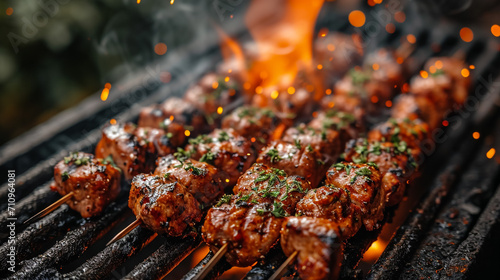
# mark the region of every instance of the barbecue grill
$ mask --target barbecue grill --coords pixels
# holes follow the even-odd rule
[[[328,2],[318,21],[317,27],[347,33],[358,32],[367,44],[366,49],[383,46],[398,47],[410,33],[416,37],[415,49],[410,58],[410,70],[416,74],[428,57],[440,55],[450,56],[460,50],[468,63],[474,65],[474,86],[466,105],[457,112],[449,115],[442,132],[435,135],[436,147],[430,147],[422,174],[409,188],[409,199],[387,211],[384,229],[370,232],[362,230],[347,243],[341,274],[341,279],[418,279],[422,278],[487,279],[499,260],[500,210],[500,157],[486,156],[492,147],[500,151],[500,60],[499,43],[485,33],[475,32],[472,42],[464,42],[459,35],[460,26],[421,8],[418,4],[409,3],[403,8],[407,19],[401,23],[395,21],[396,31],[392,33],[385,32],[385,24],[380,17],[386,10],[385,6],[364,7],[368,23],[362,28],[356,29],[348,24],[347,15],[333,10]],[[3,244],[0,248],[0,267],[2,274],[14,279],[158,279],[175,269],[167,278],[193,279],[212,256],[211,252],[200,260],[200,253],[193,253],[202,243],[200,237],[182,239],[161,236],[141,227],[136,228],[125,237],[108,247],[103,244],[134,219],[127,205],[128,193],[124,192],[97,218],[83,219],[65,205],[35,223],[25,226],[24,221],[58,198],[49,188],[54,165],[71,151],[92,152],[100,137],[102,127],[111,119],[122,121],[135,121],[142,107],[160,102],[171,96],[181,96],[186,88],[221,59],[215,39],[205,51],[194,55],[188,51],[167,58],[161,65],[161,73],[168,73],[172,76],[169,84],[151,77],[149,73],[138,73],[136,79],[121,83],[113,96],[105,103],[95,96],[0,148],[0,173],[7,174],[9,169],[16,172],[16,191],[15,220],[11,220],[8,210],[8,182],[4,178],[0,191],[0,223],[3,230],[13,221],[16,225],[16,273],[8,271],[10,255],[9,232],[2,230],[0,237]],[[258,263],[248,271],[244,279],[268,279],[286,258],[277,245],[266,257],[262,263]],[[370,262],[362,256],[375,242],[386,242],[386,247]],[[207,278],[214,279],[232,267],[222,260],[212,270]],[[232,27],[232,34],[244,40],[248,35],[240,26],[236,25]],[[200,262],[195,265],[182,261],[187,257]],[[472,138],[473,132],[479,132],[479,139]],[[291,270],[288,276],[297,277]],[[239,106],[237,101],[232,108]]]

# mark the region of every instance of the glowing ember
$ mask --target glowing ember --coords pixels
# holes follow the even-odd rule
[[[428,72],[423,70],[421,70],[420,73],[421,77],[425,79],[426,78],[428,78]]]
[[[446,127],[450,124],[449,123],[447,120],[443,120],[445,121],[442,121],[442,125]]]
[[[495,155],[495,151],[496,152],[494,148],[491,148],[486,154],[487,158],[491,159]]]
[[[137,4],[140,4],[141,0],[137,0]]]
[[[390,108],[391,106],[392,108],[392,101],[388,100],[385,102],[386,107]]]
[[[472,41],[474,36],[473,32],[470,28],[466,27],[465,27],[460,30],[460,35],[461,39],[465,42],[470,42]]]
[[[499,37],[500,35],[500,26],[496,24],[495,24],[491,26],[491,32],[495,37]]]
[[[173,5],[175,0],[170,0],[170,4]]]
[[[10,7],[6,9],[6,15],[10,16],[11,15],[12,15],[14,10],[12,9],[14,8]]]
[[[163,43],[159,43],[155,45],[154,50],[157,55],[164,55],[167,51],[167,45]]]
[[[406,16],[404,12],[400,11],[394,14],[394,18],[397,22],[402,23],[406,20]]]
[[[380,67],[379,64],[375,63],[372,65],[373,70],[376,70],[374,71],[379,70]]]
[[[356,10],[355,10],[351,12],[350,13],[348,17],[350,24],[354,26],[355,27],[362,27],[365,23],[366,19],[365,15],[362,11]]]
[[[189,137],[191,133],[190,132],[189,130],[185,130],[184,135],[185,133],[185,136]]]
[[[110,124],[115,125],[117,123],[116,119],[111,119],[110,122]]]
[[[398,64],[402,64],[404,62],[404,58],[402,57],[398,57],[396,60]]]
[[[106,83],[104,89],[102,90],[101,95],[100,97],[102,101],[106,101],[109,95],[109,91],[111,87],[111,84],[110,83]]]
[[[376,95],[372,95],[370,99],[372,103],[378,103],[379,100],[377,96]]]
[[[474,132],[472,135],[474,139],[479,139],[480,137],[480,133],[478,132]]]
[[[470,71],[466,68],[463,68],[461,71],[462,76],[464,77],[468,77],[470,75]]]
[[[368,250],[364,253],[363,258],[364,261],[374,261],[378,259],[386,247],[388,243],[380,239],[379,239],[372,243],[372,244]]]
[[[217,110],[217,112],[219,115],[223,113],[223,108],[222,107],[218,107]]]
[[[382,0],[374,0],[374,3],[376,4],[380,4],[384,1]]]
[[[437,68],[438,69],[442,69],[443,65],[442,61],[438,60],[435,62],[436,69]]]
[[[295,88],[293,87],[289,87],[287,90],[287,92],[291,95],[293,95],[295,92]]]
[[[408,34],[406,38],[409,43],[414,44],[416,43],[416,37],[412,34]]]
[[[332,90],[330,89],[328,89],[325,91],[326,95],[330,95],[332,92]]]
[[[471,69],[475,69],[475,66],[471,64],[469,67]]]
[[[394,24],[392,23],[388,23],[390,24],[387,24],[385,28],[387,32],[391,34],[395,32],[396,28]]]

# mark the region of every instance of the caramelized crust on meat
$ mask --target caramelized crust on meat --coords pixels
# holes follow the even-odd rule
[[[341,147],[344,147],[346,142],[352,139],[357,138],[360,132],[364,130],[364,125],[362,119],[356,118],[353,114],[335,110],[331,109],[324,112],[319,112],[317,116],[309,122],[308,126],[315,129],[320,130],[326,129],[331,130],[338,131],[341,142],[340,143]]]
[[[130,180],[136,175],[142,173],[148,173],[153,171],[155,167],[155,161],[158,155],[166,155],[174,152],[178,144],[184,142],[184,136],[165,132],[164,130],[151,128],[141,128],[137,129],[136,126],[130,123],[118,124],[105,127],[102,132],[102,137],[96,148],[96,157],[103,158],[111,157],[118,167],[122,169],[126,179]]]
[[[294,88],[294,94],[289,94],[287,90],[283,90],[279,91],[274,88],[268,88],[260,94],[253,95],[252,101],[252,105],[262,108],[270,108],[276,112],[280,112],[280,116],[289,123],[293,122],[294,119],[301,116],[307,116],[312,112],[313,102],[312,98],[314,94],[299,86]]]
[[[425,140],[429,139],[429,128],[427,124],[418,120],[411,121],[410,119],[402,120],[391,119],[377,126],[368,133],[368,140],[380,141],[382,142],[389,141],[394,143],[399,146],[402,145],[410,147],[415,157],[418,158],[421,146]]]
[[[248,139],[259,149],[270,141],[276,127],[279,123],[279,120],[271,110],[264,108],[252,107],[248,106],[244,106],[237,109],[222,120],[222,129],[232,128],[240,135]]]
[[[316,187],[324,176],[324,175],[329,166],[323,161],[323,156],[311,145],[304,145],[300,143],[290,143],[282,141],[274,141],[262,149],[257,160],[258,163],[263,163],[268,166],[284,170],[288,174],[292,174],[304,177],[305,178],[310,181],[312,186]]]
[[[337,235],[343,239],[347,239],[353,236],[362,226],[362,216],[361,209],[354,204],[351,199],[350,194],[347,188],[341,188],[331,185],[327,185],[309,191],[299,203],[297,203],[296,210],[296,215],[328,219],[333,222],[334,222]]]
[[[144,226],[149,229],[160,234],[164,233],[173,236],[179,236],[187,234],[195,234],[194,231],[187,233],[187,229],[191,229],[195,224],[201,221],[202,217],[201,205],[197,201],[187,190],[181,183],[171,178],[166,178],[161,176],[140,174],[133,179],[130,192],[128,205],[134,213],[137,219],[141,220]]]
[[[194,139],[189,139],[189,145],[185,148],[190,154],[191,158],[214,165],[220,170],[224,171],[229,181],[227,185],[234,186],[239,178],[254,162],[256,158],[255,150],[251,142],[237,133],[231,128],[226,129],[217,129],[207,135],[201,135]]]
[[[417,95],[411,94],[403,94],[405,95],[400,95],[396,101],[394,106],[391,111],[391,116],[395,119],[399,121],[406,120],[410,120],[414,121],[419,119],[422,120],[429,125],[429,131],[438,127],[441,126],[442,116],[443,118],[443,112],[439,110],[437,106],[433,101],[428,98],[424,96]]]
[[[360,96],[350,95],[339,95],[331,94],[323,97],[320,103],[321,106],[324,111],[334,110],[338,112],[342,112],[347,113],[353,116],[358,123],[362,124],[365,113],[363,106],[363,101]]]
[[[227,184],[225,179],[226,175],[213,166],[207,163],[197,161],[193,159],[186,159],[181,162],[172,155],[171,155],[158,159],[158,166],[155,171],[154,174],[177,181],[181,184],[186,187],[187,191],[192,194],[197,201],[204,207],[211,205],[216,199],[222,195]]]
[[[73,153],[57,164],[54,169],[54,179],[55,183],[51,185],[51,189],[64,196],[73,191],[73,196],[67,203],[72,209],[79,212],[83,218],[86,218],[100,214],[105,207],[115,200],[120,191],[120,182],[121,172],[111,164],[99,159],[95,159],[93,155],[81,152],[77,153]]]
[[[341,150],[341,140],[337,131],[330,129],[316,129],[309,127],[304,124],[300,124],[300,125],[286,130],[283,137],[283,141],[294,144],[297,146],[304,146],[306,147],[311,146],[313,150],[318,151],[321,157],[319,159],[327,165],[330,165],[337,160]]]
[[[464,104],[467,98],[471,83],[471,75],[464,77],[462,74],[462,69],[467,69],[468,67],[462,59],[454,57],[436,57],[428,60],[424,68],[429,70],[433,65],[436,70],[435,74],[430,71],[431,76],[439,76],[439,74],[443,72],[450,77],[451,81],[451,85],[454,89],[450,92],[452,100],[455,104],[460,106]]]
[[[342,162],[333,165],[327,172],[326,184],[339,188],[345,188],[349,193],[354,207],[359,207],[362,214],[361,218],[366,229],[370,231],[379,227],[378,222],[382,220],[385,207],[385,197],[386,199],[385,189],[381,187],[381,176],[379,171],[373,166],[365,164],[358,164],[346,162]]]
[[[281,231],[281,245],[284,253],[288,256],[298,250],[298,253],[295,267],[299,273],[301,279],[321,280],[332,279],[337,279],[342,261],[343,253],[343,243],[339,236],[336,223],[327,219],[311,217],[288,217],[283,223]]]
[[[419,98],[426,98],[433,103],[436,108],[442,115],[448,111],[452,109],[452,99],[451,95],[453,90],[452,79],[447,75],[443,72],[439,72],[436,74],[431,74],[429,77],[425,78],[419,75],[413,77],[410,81],[410,90],[411,94],[415,95]]]
[[[161,128],[173,133],[174,133],[178,130],[185,129],[185,126],[192,127],[193,133],[201,133],[210,128],[205,117],[204,112],[194,106],[188,102],[179,98],[173,97],[166,100],[164,103],[143,108],[140,113],[138,123],[138,127],[144,127]]]
[[[370,163],[374,163],[378,168],[382,177],[382,186],[385,190],[387,206],[397,205],[402,199],[405,193],[406,186],[406,182],[412,174],[417,169],[418,165],[412,155],[411,149],[406,146],[401,142],[397,143],[388,142],[370,141],[363,139],[357,139],[348,143],[345,155],[345,160],[363,164]]]
[[[247,266],[264,257],[275,244],[279,236],[279,231],[284,217],[294,214],[296,203],[303,197],[303,193],[312,187],[309,182],[298,176],[287,177],[284,171],[258,164],[254,164],[239,180],[234,189],[235,195],[226,195],[213,207],[208,212],[202,230],[203,239],[213,251],[217,251],[223,244],[229,244],[228,251],[225,256],[229,263],[236,266]]]
[[[369,54],[366,57],[363,64],[365,69],[369,69],[371,71],[371,79],[385,83],[394,87],[400,88],[404,82],[406,75],[406,71],[403,64],[399,64],[396,60],[396,55],[394,51],[389,49],[381,48],[376,51]]]
[[[212,118],[217,116],[217,111],[218,107],[224,108],[231,103],[234,102],[239,95],[239,91],[237,91],[238,85],[232,81],[225,82],[225,76],[221,76],[214,73],[210,73],[205,75],[200,79],[199,83],[189,88],[185,94],[184,99],[188,102],[204,112],[208,116],[212,117]]]

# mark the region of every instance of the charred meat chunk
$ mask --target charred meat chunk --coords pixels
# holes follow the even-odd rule
[[[195,234],[191,229],[195,224],[201,221],[202,217],[201,205],[196,200],[181,183],[171,178],[155,175],[140,174],[133,179],[130,192],[128,205],[132,210],[137,219],[141,221],[144,226],[149,229],[160,234],[164,233],[173,236],[180,236],[184,235]]]
[[[331,109],[324,112],[319,112],[318,115],[311,120],[308,125],[311,128],[318,130],[333,130],[339,133],[341,147],[344,147],[346,142],[353,138],[357,138],[361,131],[365,130],[364,129],[363,121],[361,119],[357,119],[354,115],[349,113]]]
[[[208,212],[202,230],[203,239],[213,251],[217,251],[223,244],[228,244],[228,250],[225,256],[229,263],[236,266],[247,266],[263,258],[276,243],[279,233],[283,218],[294,214],[295,205],[303,196],[304,192],[311,188],[309,182],[298,176],[289,176],[282,170],[268,167],[261,164],[254,164],[239,180],[234,189],[236,195],[226,195],[212,208]]]
[[[212,133],[205,135],[201,135],[193,139],[188,140],[190,144],[185,149],[190,153],[190,157],[201,162],[206,162],[213,165],[227,175],[228,185],[234,186],[239,178],[254,162],[256,158],[255,154],[255,150],[251,142],[247,139],[238,134],[235,130],[231,128],[225,129],[215,129]]]
[[[274,141],[262,149],[257,160],[258,163],[263,163],[268,166],[284,170],[288,174],[298,175],[303,177],[310,181],[312,186],[316,187],[324,176],[328,166],[323,157],[311,144],[306,145],[298,142],[296,143],[290,143],[279,140],[280,141]]]
[[[312,279],[316,280],[337,279],[342,261],[343,255],[343,242],[339,237],[336,224],[330,220],[322,218],[310,217],[288,217],[283,223],[281,231],[281,245],[284,253],[288,256],[295,252],[298,252],[297,258],[295,266],[302,280],[303,279]]]
[[[386,205],[385,199],[386,199],[385,189],[381,188],[381,176],[379,171],[373,165],[365,164],[358,164],[346,162],[341,162],[333,165],[327,172],[326,184],[339,188],[345,188],[350,194],[351,200],[353,203],[352,207],[358,207],[361,212],[361,219],[366,229],[370,231],[379,227],[381,225],[377,223],[383,219],[383,211]]]
[[[50,188],[63,196],[73,191],[73,196],[67,203],[72,209],[79,212],[83,218],[99,215],[105,207],[115,200],[120,191],[120,185],[121,171],[112,164],[101,159],[97,159],[91,154],[79,152],[73,153],[66,157],[55,166],[54,171],[54,183]]]
[[[224,189],[227,184],[226,175],[213,166],[207,163],[197,161],[193,159],[176,159],[172,154],[158,159],[158,165],[154,173],[154,174],[175,180],[185,186],[188,192],[192,194],[195,199],[199,202],[202,207],[210,206],[215,200],[223,194]]]
[[[138,127],[144,127],[161,128],[173,133],[181,131],[188,129],[194,133],[192,134],[203,132],[210,128],[205,117],[205,113],[188,102],[182,99],[176,97],[172,97],[165,101],[164,103],[143,108],[139,114]]]

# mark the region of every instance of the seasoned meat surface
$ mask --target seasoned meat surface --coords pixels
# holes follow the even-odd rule
[[[226,195],[222,197],[218,204],[209,210],[202,229],[203,238],[213,251],[217,251],[226,242],[229,246],[225,258],[231,264],[237,266],[247,266],[263,258],[274,245],[279,237],[279,233],[283,218],[294,214],[295,205],[302,197],[304,192],[311,188],[310,183],[298,176],[287,177],[285,171],[258,164],[254,164],[239,180],[234,189],[235,195]]]
[[[284,134],[283,141],[294,144],[297,148],[300,146],[308,147],[309,145],[313,150],[318,151],[320,156],[319,160],[327,165],[331,165],[338,157],[342,148],[339,134],[336,130],[328,129],[316,129],[309,127],[304,124],[301,124],[297,126],[287,129]]]
[[[204,207],[211,205],[216,199],[222,195],[227,184],[226,180],[227,176],[216,168],[208,163],[197,161],[193,159],[182,159],[182,161],[176,159],[172,154],[158,159],[158,165],[154,173],[156,175],[165,177],[177,181],[181,184],[186,187],[187,191],[192,194],[195,199]]]
[[[395,119],[399,121],[410,120],[415,121],[419,119],[427,123],[429,127],[429,131],[438,127],[441,126],[442,117],[444,116],[444,113],[438,109],[437,105],[431,100],[425,96],[410,94],[405,94],[399,96],[395,103],[394,107],[391,111],[391,116]]]
[[[144,127],[161,128],[173,133],[179,130],[190,128],[192,128],[193,135],[207,131],[210,127],[203,111],[195,107],[190,103],[182,99],[175,97],[173,97],[166,100],[164,103],[143,108],[140,113],[138,123],[138,127]]]
[[[228,185],[234,186],[239,178],[254,162],[256,158],[256,153],[251,141],[240,135],[231,127],[226,129],[217,129],[206,135],[201,135],[194,139],[190,139],[189,144],[186,149],[190,154],[191,158],[214,165],[216,167],[227,175]]]
[[[296,210],[296,215],[328,219],[335,223],[335,229],[341,239],[346,239],[351,237],[362,227],[362,216],[361,209],[353,203],[349,192],[347,188],[342,188],[331,185],[326,185],[309,191],[299,203],[297,203]]]
[[[298,175],[303,177],[310,181],[312,186],[316,187],[324,176],[324,175],[328,167],[323,157],[311,144],[305,145],[301,143],[290,143],[280,140],[278,141],[274,141],[262,149],[257,160],[258,163],[263,163],[268,166],[284,170],[288,174]]]
[[[337,279],[342,261],[343,253],[343,243],[338,234],[337,225],[333,222],[327,219],[311,217],[289,217],[282,223],[281,236],[281,245],[284,253],[288,256],[297,250],[298,253],[295,267],[302,279],[312,279],[316,280]]]
[[[322,109],[326,112],[330,110],[335,110],[335,111],[347,113],[353,116],[358,123],[362,124],[364,119],[365,111],[363,107],[364,106],[364,102],[360,96],[350,95],[346,95],[342,94],[338,95],[334,94],[330,94],[323,97],[320,102]]]
[[[412,155],[411,149],[402,142],[393,143],[389,142],[369,141],[366,139],[360,139],[356,140],[352,140],[347,146],[345,154],[345,160],[364,164],[371,163],[375,164],[378,168],[382,177],[382,186],[385,190],[386,196],[386,201],[388,206],[396,205],[401,201],[405,193],[406,186],[406,182],[409,178],[416,170],[418,165]]]
[[[63,196],[73,191],[73,196],[67,203],[72,209],[79,212],[83,218],[99,215],[107,205],[116,199],[120,191],[120,185],[121,171],[111,164],[101,159],[97,159],[91,154],[79,152],[73,153],[66,157],[55,166],[54,171],[54,183],[50,188]]]
[[[362,119],[357,119],[353,114],[332,109],[323,112],[319,112],[317,116],[310,121],[308,125],[311,128],[318,130],[333,130],[339,133],[341,147],[344,147],[346,142],[353,138],[357,138],[360,132],[364,130],[364,125]]]
[[[164,176],[140,174],[133,179],[130,192],[128,205],[132,210],[138,220],[140,220],[145,227],[159,234],[165,233],[171,236],[180,236],[188,234],[196,234],[191,229],[195,224],[201,221],[202,217],[201,205],[196,200],[181,183],[171,178],[165,178]]]
[[[226,82],[224,76],[221,76],[214,73],[208,73],[200,79],[199,83],[189,88],[185,94],[184,99],[195,107],[203,111],[208,117],[216,117],[218,107],[224,108],[232,102],[234,102],[239,95],[239,91],[236,90],[238,86],[235,82],[230,80]]]
[[[258,150],[269,142],[272,137],[277,125],[279,124],[279,120],[271,110],[265,108],[251,107],[246,105],[235,110],[223,119],[222,124],[222,129],[232,128],[240,135],[252,141]]]
[[[418,157],[421,147],[424,143],[430,137],[429,132],[429,128],[427,124],[419,120],[415,120],[413,121],[408,119],[402,120],[391,119],[377,126],[368,133],[368,140],[385,141],[392,142],[399,146],[406,146],[411,148],[416,159]]]
[[[293,87],[293,91],[291,89],[283,90],[278,90],[274,88],[269,88],[260,94],[253,95],[252,101],[252,105],[262,108],[271,108],[274,112],[279,112],[283,119],[290,123],[294,119],[301,116],[306,116],[312,112],[313,101],[312,97],[315,93],[307,91],[305,88],[299,87]],[[293,92],[293,94],[288,93]]]
[[[332,166],[327,173],[326,184],[339,188],[343,188],[349,191],[353,205],[352,207],[359,207],[362,214],[362,220],[366,229],[370,231],[379,227],[378,223],[383,217],[383,211],[386,205],[385,200],[386,198],[385,189],[381,187],[381,174],[374,166],[367,164],[359,164],[347,162],[340,162]]]
[[[141,127],[139,129],[134,125],[130,123],[124,124],[116,124],[105,127],[102,132],[102,137],[96,148],[96,157],[101,158],[111,157],[119,168],[123,170],[124,175],[126,179],[130,180],[136,175],[142,173],[148,173],[153,171],[155,167],[155,161],[158,155],[165,155],[174,152],[177,144],[184,142],[183,137],[175,136],[171,133],[167,133],[163,130],[159,129]]]

